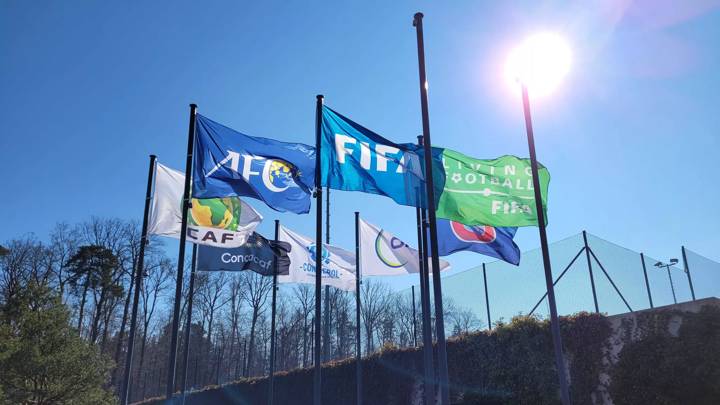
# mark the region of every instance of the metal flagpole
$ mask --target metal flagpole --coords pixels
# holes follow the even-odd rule
[[[416,323],[416,309],[415,294],[415,290],[414,285],[411,286],[412,298],[412,317],[413,337],[414,347],[417,347],[417,333],[416,328],[417,330]]]
[[[590,279],[593,297],[595,309],[595,313],[599,313],[599,309],[594,280],[593,272],[590,257],[590,251],[588,245],[587,238],[585,229],[582,232],[584,242],[584,246],[586,255],[588,268]]]
[[[147,232],[150,206],[154,174],[156,162],[156,155],[150,155],[150,160],[143,219],[140,247],[137,265],[135,273],[133,302],[126,358],[121,395],[121,405],[128,405],[130,393],[130,382],[131,370],[137,324],[137,319],[140,291],[143,277],[144,267],[144,253],[145,247],[148,241]]]
[[[682,259],[683,257],[684,270],[687,276],[690,289],[692,298],[693,301],[697,300],[696,299],[692,281],[689,267],[686,255],[685,247],[681,245]]]
[[[322,197],[321,174],[321,131],[322,119],[323,95],[316,95],[316,163],[315,180],[316,214],[315,273],[315,303],[314,336],[315,340],[314,345],[314,404],[318,405],[322,404],[321,389],[322,391],[321,374],[321,294],[322,252],[323,248],[322,233]]]
[[[551,328],[553,339],[556,365],[559,381],[562,404],[567,405],[571,404],[567,379],[565,372],[565,364],[562,349],[562,344],[552,277],[552,272],[547,239],[546,230],[545,216],[541,193],[533,132],[527,87],[522,83],[522,95],[527,137],[531,163],[531,167],[538,223],[543,259],[544,269],[548,300],[551,318]]]
[[[323,317],[324,317],[323,340],[323,360],[327,362],[330,357],[330,286],[325,284],[324,293],[324,312]],[[326,215],[325,220],[326,230],[325,239],[325,243],[330,244],[330,212],[329,208],[330,198],[330,190],[328,186],[325,191],[326,195],[325,208]]]
[[[194,286],[196,273],[197,251],[197,245],[193,243],[190,279],[188,289],[188,302],[185,333],[185,345],[183,354],[184,364],[183,380],[181,389],[182,399],[182,404],[184,405],[186,397],[187,381],[189,365],[188,366],[189,358],[189,352],[191,333],[192,318],[194,295]]]
[[[424,397],[426,405],[431,405],[434,401],[434,375],[432,345],[432,337],[430,315],[429,290],[429,278],[427,272],[427,253],[426,255],[427,236],[424,223],[425,219],[424,210],[418,207],[416,213],[418,232],[418,250],[419,254],[421,311],[422,321],[423,353],[424,379]],[[418,136],[419,144],[421,143],[422,136]]]
[[[654,308],[654,307],[652,299],[650,287],[647,274],[646,265],[643,253],[640,253],[641,260],[644,276],[647,291],[650,307],[650,308]]]
[[[416,28],[418,55],[423,134],[427,202],[430,236],[430,250],[432,254],[432,270],[436,324],[438,355],[439,380],[441,393],[441,401],[442,405],[448,405],[450,401],[449,394],[449,382],[444,321],[443,316],[442,294],[439,263],[434,194],[434,183],[432,173],[432,145],[430,135],[427,88],[427,81],[425,69],[425,64],[422,13],[415,13],[413,24]]]
[[[484,283],[485,297],[487,314],[488,324],[488,330],[492,330],[491,323],[490,310],[489,303],[488,286],[486,272],[486,264],[484,263],[482,264],[483,274]]]
[[[362,375],[361,352],[360,317],[361,317],[360,308],[361,303],[360,298],[361,273],[360,252],[359,218],[359,217],[359,212],[355,211],[355,239],[356,269],[356,390],[357,405],[362,405]]]
[[[274,398],[274,380],[276,333],[276,307],[277,285],[277,278],[278,268],[277,257],[274,257],[273,262],[273,289],[272,296],[271,319],[271,338],[270,361],[268,396],[268,404],[272,405]],[[279,235],[279,227],[280,223],[279,220],[275,220],[275,232],[274,239],[277,243]]]
[[[186,162],[185,180],[182,205],[181,231],[179,244],[178,263],[172,329],[168,368],[166,392],[166,399],[171,399],[175,388],[175,377],[177,350],[180,310],[180,303],[182,296],[182,290],[183,274],[184,268],[188,210],[190,206],[190,190],[192,173],[193,153],[197,104],[190,104],[190,113]]]

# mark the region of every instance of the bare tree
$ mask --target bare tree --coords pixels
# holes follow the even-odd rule
[[[371,353],[375,350],[374,340],[374,334],[379,326],[381,320],[388,307],[390,300],[390,290],[386,285],[372,279],[364,279],[361,288],[361,299],[362,297],[361,313],[366,336],[366,353]]]
[[[272,278],[262,276],[253,272],[242,272],[241,277],[243,287],[240,293],[243,300],[247,303],[251,310],[251,321],[249,343],[249,348],[246,365],[246,377],[250,375],[253,364],[252,360],[255,349],[255,333],[258,319],[265,309],[265,304],[272,289]]]

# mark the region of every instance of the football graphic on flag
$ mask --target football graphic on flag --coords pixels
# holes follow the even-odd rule
[[[212,198],[210,199],[192,199],[192,205],[189,217],[190,225],[230,230],[237,230],[239,220],[241,213],[241,206],[239,198]]]
[[[496,231],[494,227],[482,225],[470,226],[453,221],[449,221],[452,230],[456,237],[462,241],[477,243],[490,243],[496,240]]]

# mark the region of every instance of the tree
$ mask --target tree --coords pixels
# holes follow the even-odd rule
[[[122,296],[123,291],[122,287],[113,276],[118,266],[117,258],[110,249],[97,245],[81,246],[77,253],[71,257],[68,263],[68,268],[71,275],[69,281],[75,291],[80,294],[78,325],[78,332],[82,332],[83,318],[88,292],[93,292],[96,307],[90,334],[90,340],[93,344],[97,339],[99,323],[103,308],[108,299],[115,298]]]
[[[0,395],[0,402],[41,405],[62,403],[83,404],[109,404],[114,402],[112,394],[103,387],[107,380],[111,362],[99,354],[97,350],[83,341],[69,326],[69,312],[61,302],[59,295],[45,286],[31,282],[0,308],[0,386],[4,387]]]

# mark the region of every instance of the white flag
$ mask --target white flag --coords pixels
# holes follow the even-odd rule
[[[290,261],[289,275],[278,275],[278,283],[299,283],[314,284],[316,267],[315,260],[315,242],[307,237],[293,232],[280,225],[278,240],[289,243],[292,247],[289,253]],[[323,244],[322,257],[322,283],[347,291],[355,291],[355,254],[334,246]]]
[[[413,273],[419,273],[419,252],[383,229],[360,219],[360,252],[361,276],[382,276],[403,275]],[[449,269],[450,265],[447,261],[440,259],[440,271]]]
[[[230,248],[242,246],[262,220],[262,216],[249,205],[235,196],[225,198],[199,199],[192,199],[192,206],[188,213],[188,219],[187,238],[188,242],[219,247]],[[148,233],[167,237],[180,238],[181,232],[182,202],[185,174],[158,163],[155,172],[155,188],[150,215]]]

